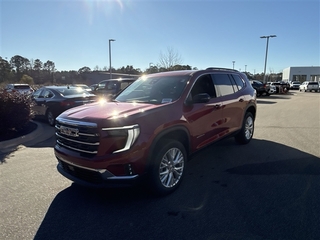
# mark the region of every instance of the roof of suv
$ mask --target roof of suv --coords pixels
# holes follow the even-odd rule
[[[168,76],[185,75],[191,75],[197,72],[199,72],[197,73],[210,71],[227,72],[231,72],[240,73],[241,75],[245,75],[245,74],[236,70],[227,68],[209,67],[209,68],[198,70],[182,70],[174,71],[162,72],[150,74],[148,75],[155,75]]]
[[[129,82],[134,81],[137,79],[135,78],[119,78],[117,79],[109,79],[100,81],[98,84],[105,83],[103,82],[118,81]]]

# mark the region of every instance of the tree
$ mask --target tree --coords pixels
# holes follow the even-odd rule
[[[191,70],[191,66],[187,65],[176,65],[172,67],[172,70],[176,71],[179,70]]]
[[[5,81],[8,80],[11,70],[11,66],[10,66],[9,62],[4,59],[3,60],[0,56],[0,83]]]
[[[11,67],[16,71],[17,75],[17,80],[18,82],[21,78],[23,73],[27,71],[28,69],[29,64],[30,66],[30,61],[28,59],[18,55],[15,55],[15,56],[11,58],[10,63]]]
[[[41,71],[43,67],[43,63],[38,59],[34,60],[33,66],[33,70],[40,72],[40,69]]]
[[[78,74],[87,73],[87,72],[91,72],[91,69],[89,67],[85,66],[83,67],[78,70]]]
[[[24,74],[21,79],[20,82],[21,83],[25,83],[31,85],[35,84],[34,83],[33,78],[29,76],[26,74]]]
[[[97,64],[94,68],[94,71],[99,71],[99,66]]]
[[[41,72],[43,68],[43,64],[42,61],[38,60],[40,59],[35,59],[37,60],[34,60],[33,64],[34,78],[36,83],[40,83],[41,81]]]
[[[182,59],[179,53],[175,51],[172,47],[168,47],[167,50],[167,52],[165,54],[161,52],[160,55],[159,60],[159,64],[161,69],[166,69],[167,71],[174,70],[173,67],[182,63]]]
[[[54,62],[53,62],[49,60],[48,59],[46,63],[44,63],[44,70],[47,71],[48,75],[49,75],[49,79],[51,79],[52,83],[55,81],[54,78],[54,72],[56,69],[55,70],[55,66]]]

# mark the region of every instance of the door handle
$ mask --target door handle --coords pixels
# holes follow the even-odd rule
[[[239,102],[243,102],[245,100],[241,98],[240,97]]]

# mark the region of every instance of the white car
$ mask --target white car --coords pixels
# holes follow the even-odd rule
[[[293,81],[291,82],[290,83],[290,89],[299,89],[299,87],[301,83],[298,81]]]
[[[274,85],[268,85],[270,86],[269,90],[269,94],[275,94],[276,92],[276,86]]]
[[[319,92],[319,83],[317,82],[306,81],[304,82],[299,86],[299,90],[300,92],[302,91],[307,92],[307,91],[311,92],[312,91]]]

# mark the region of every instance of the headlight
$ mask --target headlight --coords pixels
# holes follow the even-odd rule
[[[102,128],[102,131],[107,131],[107,134],[110,136],[118,137],[122,137],[126,136],[126,142],[123,148],[120,149],[113,152],[113,153],[117,153],[125,151],[129,149],[134,144],[138,137],[140,133],[140,129],[138,124],[134,125],[121,127],[107,128]]]

